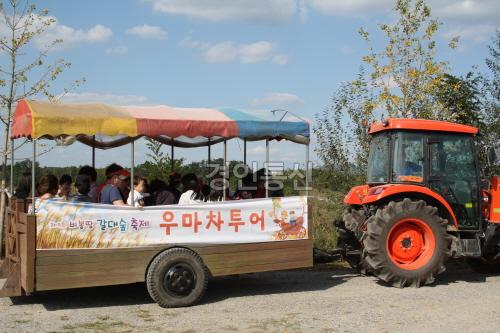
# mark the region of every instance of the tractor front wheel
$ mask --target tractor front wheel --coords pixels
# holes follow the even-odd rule
[[[423,201],[414,201],[406,198],[402,201],[392,202],[378,209],[376,213],[367,220],[367,229],[363,237],[363,260],[373,274],[385,282],[401,288],[410,285],[417,286],[433,283],[436,275],[445,271],[445,262],[450,256],[451,236],[446,232],[447,221],[438,216],[436,207],[429,206]]]

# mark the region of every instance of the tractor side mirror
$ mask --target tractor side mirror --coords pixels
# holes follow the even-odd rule
[[[489,147],[487,151],[487,154],[488,164],[491,165],[495,164],[497,161],[498,160],[496,151],[493,147]]]

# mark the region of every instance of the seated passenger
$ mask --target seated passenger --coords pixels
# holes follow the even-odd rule
[[[175,203],[178,203],[181,195],[180,191],[178,189],[181,183],[181,176],[180,174],[176,172],[172,172],[169,177],[169,181],[168,190],[169,191],[174,195],[175,199]]]
[[[67,201],[70,196],[71,189],[72,183],[72,177],[69,175],[65,174],[60,177],[59,182],[58,191],[56,197]]]
[[[199,183],[198,179],[195,174],[190,173],[182,177],[183,190],[185,191],[181,195],[179,201],[179,205],[201,203],[205,201],[202,193],[201,192]]]
[[[266,177],[268,177],[266,174],[266,170],[263,168],[257,171],[256,176],[257,177],[256,182],[256,191],[254,197],[255,198],[265,198],[266,196]]]
[[[169,188],[167,184],[161,180],[155,179],[149,184],[148,188],[150,197],[145,200],[151,204],[149,205],[168,205],[177,204],[176,198],[173,193],[169,191]]]
[[[233,198],[229,194],[229,189],[224,187],[224,179],[222,175],[218,174],[211,179],[209,186],[205,185],[208,189],[207,193],[202,191],[203,197],[209,202],[217,202],[224,201],[224,190],[225,188],[226,198],[231,199]]]
[[[144,202],[144,198],[145,198],[150,195],[146,192],[147,185],[145,179],[139,176],[134,176],[134,180],[133,183],[134,187],[133,192],[131,190],[127,200],[127,205],[129,205],[139,208],[137,207],[142,207],[145,205]],[[135,193],[134,194],[133,203],[132,200],[132,193]]]
[[[97,183],[97,173],[95,169],[92,167],[87,165],[82,167],[79,171],[78,175],[86,175],[89,177],[90,183],[90,190],[88,194],[88,195],[92,200],[92,202],[97,202],[97,196],[99,188],[98,184]]]
[[[32,181],[31,172],[23,172],[20,178],[17,186],[14,193],[14,196],[18,199],[26,200],[27,198],[31,196],[31,185]]]
[[[253,199],[255,195],[256,189],[256,183],[253,178],[254,176],[252,172],[248,172],[242,179],[238,180],[238,188],[234,195],[233,199],[237,200],[246,199]]]
[[[76,177],[75,184],[75,186],[77,190],[77,194],[71,197],[70,200],[73,202],[93,202],[91,196],[90,198],[89,194],[91,187],[91,180],[88,175],[81,174]]]
[[[97,198],[96,202],[100,202],[101,196],[101,192],[104,187],[112,182],[112,178],[113,174],[122,170],[125,170],[121,166],[115,163],[113,163],[108,166],[107,166],[105,171],[106,181],[98,186],[97,193]]]
[[[126,188],[128,188],[128,181],[130,178],[130,173],[123,169],[122,169],[112,174],[108,180],[108,184],[105,185],[100,194],[100,203],[105,204],[110,204],[114,205],[121,206],[125,205],[124,194]]]
[[[54,198],[58,192],[58,178],[53,175],[49,174],[42,177],[39,182],[37,186],[37,190],[39,198],[43,200]]]

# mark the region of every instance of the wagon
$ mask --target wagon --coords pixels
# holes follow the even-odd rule
[[[4,231],[6,256],[0,271],[0,296],[28,295],[41,291],[145,282],[151,298],[163,307],[189,306],[200,300],[205,291],[209,277],[308,267],[312,266],[313,254],[306,189],[302,196],[231,201],[193,205],[177,205],[140,208],[45,200],[24,201],[13,198],[10,203]],[[33,167],[36,162],[37,143],[41,140],[55,140],[66,143],[78,141],[92,148],[92,163],[95,164],[95,149],[109,149],[129,144],[131,148],[131,174],[134,175],[134,142],[143,137],[152,138],[171,147],[173,160],[174,148],[208,147],[208,160],[212,145],[222,143],[224,147],[224,166],[226,166],[227,141],[233,139],[244,140],[244,162],[246,162],[246,141],[266,140],[266,163],[269,164],[269,140],[287,140],[305,146],[306,166],[309,166],[309,122],[282,110],[266,113],[252,113],[231,109],[176,108],[167,106],[113,106],[101,104],[55,104],[47,102],[20,100],[15,111],[11,139],[31,140],[33,150]],[[289,216],[278,224],[271,218],[277,214]],[[32,193],[35,193],[36,171],[32,167]],[[309,167],[305,175],[306,188],[309,181]],[[290,220],[291,211],[295,220]]]

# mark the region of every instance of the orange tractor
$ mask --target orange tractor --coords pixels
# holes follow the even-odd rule
[[[345,210],[343,221],[337,221],[340,242],[351,263],[365,273],[370,273],[389,284],[400,287],[411,285],[418,286],[434,282],[436,276],[445,270],[445,264],[448,258],[465,258],[474,268],[497,272],[500,268],[500,177],[492,177],[487,185],[483,178],[474,139],[478,132],[478,128],[446,122],[414,119],[389,119],[372,125],[369,132],[372,137],[368,165],[367,184],[352,188],[343,201],[349,207]],[[496,158],[495,150],[488,149],[488,159],[491,163]]]

